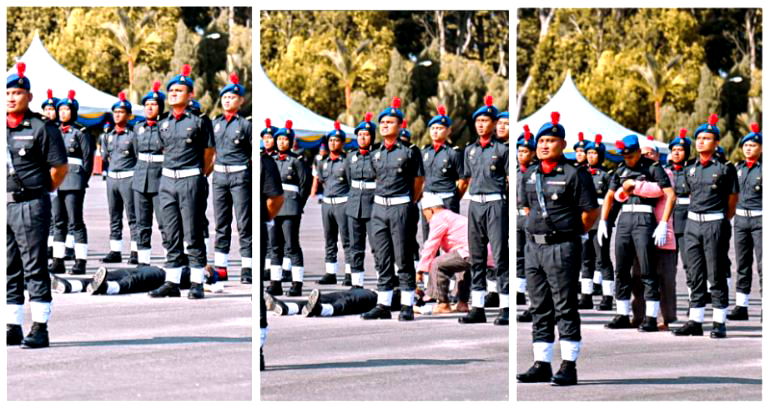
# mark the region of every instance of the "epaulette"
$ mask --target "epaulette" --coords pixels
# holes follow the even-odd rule
[[[457,146],[453,146],[452,149],[456,151],[460,151],[461,149]]]
[[[615,170],[613,169],[610,170],[606,172],[611,175],[612,174],[613,174]]]
[[[252,120],[252,116],[249,116],[244,119],[248,120],[250,123]]]
[[[202,118],[207,116],[206,115],[206,114],[202,112],[198,115],[198,116]]]
[[[415,148],[419,149],[415,144],[411,144],[409,147],[410,149],[414,149]]]

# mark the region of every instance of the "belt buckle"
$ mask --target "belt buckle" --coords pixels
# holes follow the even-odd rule
[[[533,234],[533,240],[538,244],[547,244],[547,242],[546,235],[542,234]]]

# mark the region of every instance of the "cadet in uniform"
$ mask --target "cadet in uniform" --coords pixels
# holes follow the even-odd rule
[[[577,294],[583,238],[592,225],[598,213],[596,193],[587,170],[568,161],[562,154],[566,145],[564,128],[559,122],[559,113],[552,112],[551,121],[541,127],[537,135],[537,156],[540,161],[538,166],[530,166],[523,175],[524,181],[518,191],[522,207],[527,210],[526,230],[527,234],[525,263],[527,286],[531,303],[534,365],[526,371],[517,375],[518,382],[550,382],[556,385],[572,385],[577,383],[576,361],[581,349],[580,317],[577,306]],[[551,361],[553,357],[554,329],[555,324],[559,328],[562,362],[559,371],[552,377]]]
[[[7,345],[21,345],[28,348],[40,348],[49,346],[47,323],[51,313],[51,282],[46,262],[46,238],[50,221],[51,205],[48,193],[53,192],[64,179],[68,169],[66,152],[60,132],[54,123],[30,111],[28,106],[32,98],[29,79],[25,75],[25,63],[17,63],[17,72],[9,76],[6,83],[7,103],[7,162],[7,252]],[[24,317],[25,289],[28,290],[33,324],[28,335],[24,338],[22,329]]]
[[[316,283],[321,284],[336,284],[338,268],[337,256],[338,250],[338,238],[342,240],[345,260],[345,285],[351,285],[350,240],[346,210],[350,188],[350,182],[347,176],[345,167],[346,156],[342,149],[345,143],[346,135],[342,130],[339,122],[335,121],[334,125],[335,129],[326,134],[325,143],[329,148],[329,155],[319,162],[314,183],[322,185],[324,193],[321,214],[325,237],[325,275]]]
[[[411,256],[414,262],[415,268],[419,260],[420,252],[420,245],[417,238],[417,234],[420,217],[420,211],[418,205],[419,197],[418,200],[409,204],[409,215],[407,221],[407,226],[412,230],[406,235],[410,243],[409,248],[413,250]],[[398,135],[399,137],[399,141],[412,150],[416,156],[421,156],[420,148],[411,142],[412,133],[408,129],[408,122],[406,118],[404,118]]]
[[[362,122],[357,125],[354,131],[357,138],[358,152],[351,152],[346,159],[345,169],[350,183],[349,199],[345,210],[348,218],[350,238],[351,285],[355,287],[363,287],[365,274],[364,264],[367,235],[371,246],[372,241],[371,234],[371,221],[374,196],[376,184],[375,172],[372,159],[371,144],[375,136],[376,125],[371,121],[373,114],[368,112]]]
[[[239,233],[239,247],[242,263],[240,282],[250,284],[252,280],[252,234],[251,211],[252,179],[251,175],[252,131],[250,118],[243,117],[238,112],[244,101],[245,88],[240,84],[237,74],[231,74],[230,83],[219,92],[224,113],[214,119],[213,123],[216,146],[216,158],[214,166],[213,186],[213,199],[216,229],[216,237],[214,259],[214,266],[219,278],[227,278],[228,256],[230,249],[232,215],[234,209]]]
[[[279,131],[278,127],[273,126],[271,121],[268,117],[265,121],[265,127],[260,133],[260,137],[263,143],[262,153],[271,157],[274,157],[277,153],[275,147],[275,142],[274,135]],[[272,229],[268,229],[265,238],[266,248],[264,256],[264,268],[262,271],[262,281],[268,281],[270,278],[270,274],[271,260],[272,256],[270,252],[272,247],[271,242]]]
[[[399,128],[403,121],[403,114],[400,109],[401,101],[396,96],[390,107],[381,112],[378,117],[380,133],[384,139],[379,148],[374,151],[373,161],[376,183],[371,225],[371,235],[378,278],[377,290],[378,296],[377,305],[368,312],[361,315],[362,319],[390,319],[393,290],[397,282],[401,291],[400,296],[401,310],[399,316],[400,321],[414,321],[413,303],[416,286],[416,276],[414,263],[411,256],[415,250],[411,243],[409,234],[415,234],[417,230],[409,225],[412,220],[416,225],[417,219],[410,218],[410,208],[421,195],[423,186],[424,174],[421,158],[415,150],[398,141]],[[397,273],[397,277],[394,273],[394,267]]]
[[[496,125],[496,136],[499,141],[507,145],[508,145],[509,141],[509,112],[506,111],[499,113],[498,118]]]
[[[526,241],[525,227],[527,212],[523,205],[523,195],[517,195],[517,226],[516,273],[517,305],[526,305],[525,247]],[[524,131],[517,140],[517,159],[518,163],[517,174],[517,188],[520,192],[524,183],[524,175],[529,167],[534,164],[536,147],[534,137],[531,133],[528,125],[524,125]],[[528,308],[516,318],[518,322],[532,322],[532,316]]]
[[[165,94],[160,91],[161,82],[155,81],[151,90],[140,100],[144,106],[145,119],[135,124],[135,136],[132,142],[138,160],[135,165],[132,185],[136,218],[138,264],[143,265],[149,265],[151,258],[151,245],[153,213],[160,229],[162,240],[165,244],[166,234],[163,227],[159,193],[159,188],[162,166],[164,158],[160,138],[160,132],[159,121],[165,118]]]
[[[272,224],[275,217],[282,206],[284,199],[284,192],[282,186],[280,173],[275,162],[267,152],[263,152],[260,156],[260,238],[260,261],[264,260],[267,249],[268,228],[268,224]],[[260,315],[260,371],[265,370],[264,356],[262,352],[262,348],[266,342],[268,330],[268,325],[266,317],[267,309],[265,303],[263,284],[263,280],[260,280],[260,302],[261,306]],[[270,120],[266,121],[267,129],[270,129],[270,133],[277,132],[271,129]],[[264,270],[265,266],[260,264],[260,270]]]
[[[320,167],[320,162],[328,156],[328,150],[325,143],[322,142],[320,145],[318,154],[316,154],[313,160],[311,168],[311,172],[313,177],[313,184],[311,190],[311,195],[317,198],[319,203],[323,203],[324,190],[322,184],[321,186],[317,178],[318,174],[318,170]]]
[[[573,145],[573,149],[575,153],[575,166],[587,166],[586,153],[586,147],[588,143],[584,138],[584,133],[579,131],[578,136],[578,141]],[[583,250],[585,252],[585,246]]]
[[[736,209],[734,224],[735,250],[737,267],[736,288],[736,306],[727,318],[731,320],[748,320],[749,295],[751,290],[753,257],[752,249],[756,255],[757,266],[760,282],[760,297],[762,293],[762,159],[762,135],[757,122],[750,125],[751,132],[741,139],[740,144],[746,159],[737,165],[737,172],[739,197]]]
[[[288,295],[301,295],[301,291],[304,277],[304,258],[299,239],[300,224],[304,207],[308,198],[311,185],[310,173],[304,160],[290,150],[294,142],[295,134],[292,128],[292,120],[287,120],[284,128],[274,134],[279,152],[275,159],[281,178],[282,187],[285,193],[284,203],[275,219],[270,238],[272,247],[271,252],[273,258],[271,262],[271,283],[267,292],[272,295],[279,295],[283,293],[281,283],[283,269],[291,272],[292,288],[288,291]]]
[[[673,216],[673,224],[676,242],[676,248],[677,254],[681,259],[684,270],[688,272],[688,264],[686,258],[684,238],[685,227],[687,222],[687,216],[690,200],[690,192],[685,181],[685,169],[690,163],[689,159],[691,147],[691,141],[687,137],[687,129],[682,128],[675,139],[671,140],[669,144],[669,166],[674,178],[674,188],[676,199]],[[688,294],[692,286],[689,279],[689,274],[686,274]]]
[[[41,109],[43,110],[43,116],[54,123],[58,123],[58,112],[56,108],[59,99],[54,97],[52,89],[47,89],[47,99],[45,99],[41,105]],[[50,223],[47,247],[48,245],[47,254],[48,258],[53,258],[54,226],[54,222]]]
[[[193,93],[193,81],[190,75],[191,67],[185,63],[181,73],[172,78],[167,84],[168,102],[172,109],[167,117],[160,122],[160,139],[164,154],[159,191],[163,222],[166,233],[167,258],[165,266],[166,282],[157,289],[148,293],[152,297],[163,297],[175,294],[180,282],[182,269],[188,262],[191,272],[191,288],[187,295],[189,299],[203,299],[204,268],[207,262],[203,233],[203,222],[207,199],[207,181],[206,176],[212,169],[215,144],[210,122],[185,110]],[[183,242],[187,243],[187,260],[184,260]]]
[[[689,267],[687,272],[690,277],[688,281],[692,284],[689,319],[683,326],[672,331],[676,335],[703,335],[702,323],[704,319],[707,292],[711,292],[713,311],[713,328],[710,335],[713,338],[726,338],[725,324],[728,304],[727,272],[723,268],[725,264],[723,260],[728,259],[729,243],[724,239],[730,228],[730,220],[734,214],[738,197],[738,182],[735,168],[732,164],[720,162],[714,155],[721,135],[717,126],[718,117],[712,113],[707,123],[700,126],[694,132],[695,144],[698,157],[695,162],[685,169],[685,184],[691,193],[687,224],[685,228],[685,251]]]
[[[86,134],[86,130],[76,123],[79,105],[75,99],[75,92],[70,90],[67,98],[59,101],[57,106],[61,123],[60,129],[68,157],[69,170],[65,179],[59,187],[56,196],[53,200],[52,212],[55,225],[53,260],[51,273],[64,273],[65,240],[68,232],[74,237],[76,262],[70,271],[71,274],[85,274],[86,270],[88,240],[86,227],[83,215],[83,208],[86,190],[93,168],[94,149],[90,136]]]
[[[102,153],[107,171],[107,194],[110,216],[110,252],[101,260],[106,263],[121,263],[123,220],[124,209],[128,221],[131,240],[131,252],[129,264],[138,264],[137,228],[134,201],[133,185],[134,169],[137,163],[137,155],[134,144],[136,136],[133,130],[128,124],[132,109],[132,105],[126,98],[125,92],[120,92],[118,101],[111,108],[115,122],[115,128],[106,135],[106,144],[102,146]]]
[[[468,179],[470,200],[468,211],[469,241],[472,279],[471,290],[471,309],[467,315],[459,318],[459,323],[482,323],[486,321],[484,298],[487,287],[487,245],[491,244],[495,267],[500,300],[500,313],[495,321],[495,325],[508,325],[509,295],[508,282],[509,277],[508,254],[508,214],[505,210],[504,196],[506,192],[508,169],[508,147],[495,139],[493,135],[499,110],[494,106],[492,96],[487,96],[483,107],[476,110],[472,116],[479,139],[466,147],[464,161],[464,178]]]

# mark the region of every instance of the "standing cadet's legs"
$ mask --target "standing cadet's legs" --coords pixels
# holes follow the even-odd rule
[[[51,272],[57,274],[63,274],[65,271],[64,259],[66,250],[65,245],[66,237],[69,223],[66,210],[66,206],[64,202],[64,195],[57,194],[55,197],[50,197],[51,209],[51,218],[54,229],[52,251],[53,259],[51,267]]]
[[[495,323],[499,325],[507,325],[509,306],[509,294],[508,225],[508,214],[505,210],[504,201],[495,201],[487,204],[486,218],[488,239],[491,245],[495,265],[497,286],[500,296],[500,314]]]
[[[736,306],[748,307],[748,296],[751,292],[752,280],[752,271],[754,255],[752,251],[755,246],[752,234],[752,222],[761,218],[750,218],[736,215],[733,220],[734,226],[734,244],[737,268],[736,275]]]
[[[490,203],[479,203],[471,201],[468,210],[468,238],[470,254],[471,270],[472,307],[483,308],[483,301],[486,290],[487,254],[487,245],[489,242],[487,231],[486,208]]]
[[[183,255],[182,222],[177,193],[177,189],[175,185],[176,180],[162,175],[160,180],[159,197],[160,195],[161,210],[167,241],[165,244],[167,253],[165,266],[166,274],[166,280],[178,284],[181,279],[181,271],[184,264],[183,259]]]
[[[110,217],[110,251],[122,252],[122,217],[124,204],[122,195],[120,193],[120,180],[108,177],[106,182],[107,186],[107,192],[108,206]]]
[[[414,291],[416,287],[416,276],[412,256],[414,248],[411,241],[416,239],[415,237],[416,233],[415,228],[417,221],[416,215],[410,218],[410,213],[412,210],[412,205],[396,205],[387,207],[389,225],[392,236],[392,240],[396,267],[399,280],[399,287],[401,291],[401,306],[409,306],[413,305]],[[411,226],[403,220],[411,220],[415,223]]]
[[[214,172],[212,179],[212,189],[215,224],[215,243],[214,264],[215,268],[222,268],[226,270],[228,266],[228,257],[230,249],[232,231],[231,227],[233,215],[233,196],[231,192],[227,173]]]
[[[251,175],[251,169],[230,175],[231,185],[231,193],[233,197],[233,204],[239,236],[239,249],[241,257],[242,267],[242,279],[247,273],[250,279],[252,264],[252,211],[251,202],[252,198]]]
[[[703,239],[703,246],[705,254],[705,260],[707,275],[707,280],[710,285],[709,290],[712,296],[712,306],[714,310],[714,322],[725,323],[724,317],[728,303],[727,272],[723,269],[725,264],[723,260],[728,259],[729,242],[725,244],[725,235],[729,233],[730,225],[729,219],[722,219],[724,220],[703,223],[702,226],[709,234],[704,234]]]
[[[351,281],[354,286],[363,286],[364,278],[364,265],[367,234],[367,226],[371,219],[361,219],[348,216],[350,240],[350,249]]]
[[[760,292],[760,298],[762,294],[762,217],[754,219],[754,226],[752,230],[752,234],[754,245],[754,249],[756,257],[758,274],[759,278]]]
[[[207,198],[207,180],[202,174],[192,177],[177,179],[176,184],[180,190],[178,191],[179,203],[182,219],[182,226],[184,237],[183,241],[187,243],[187,254],[189,261],[191,282],[195,284],[203,284],[204,280],[204,268],[207,263],[204,239],[204,214]]]
[[[87,231],[84,219],[83,210],[85,195],[85,190],[79,190],[77,191],[68,191],[64,192],[64,200],[68,221],[68,230],[74,236],[75,246],[75,253],[76,263],[72,270],[72,274],[85,274],[85,267],[87,259],[88,247]]]
[[[636,249],[633,242],[633,230],[637,227],[632,214],[621,214],[619,218],[616,230],[615,245],[615,267],[616,301],[617,315],[628,317],[630,314],[631,284],[631,270],[635,258],[637,258]]]
[[[394,266],[393,265],[393,254],[394,250],[388,217],[388,207],[374,203],[372,212],[371,229],[371,245],[374,251],[375,265],[378,277],[377,283],[378,303],[387,306],[391,305],[393,289]]]
[[[149,264],[150,261],[151,249],[152,223],[154,199],[158,196],[155,194],[133,191],[136,219],[137,217],[136,227],[138,262],[141,264]]]
[[[351,263],[351,247],[348,218],[345,213],[346,209],[346,204],[335,205],[333,211],[334,218],[339,231],[339,235],[343,245],[345,269],[346,279],[350,278],[351,270],[350,261]]]
[[[287,294],[291,296],[296,296],[301,295],[301,291],[304,278],[304,261],[303,252],[301,247],[299,234],[301,222],[301,215],[287,217],[283,224],[283,235],[285,242],[284,251],[284,255],[288,257],[291,263],[291,276],[292,286]]]
[[[527,241],[525,248],[526,259],[525,264],[525,270],[527,290],[530,296],[530,311],[532,315],[532,332],[534,361],[548,364],[548,372],[550,372],[550,366],[553,356],[553,346],[555,339],[555,329],[556,318],[553,301],[552,290],[545,269],[546,263],[553,259],[552,245],[542,245]]]
[[[610,245],[613,229],[613,227],[608,226],[607,238],[604,239],[603,245],[599,244],[598,238],[594,234],[593,241],[594,250],[597,255],[597,260],[596,265],[599,276],[595,270],[593,280],[594,285],[601,284],[602,288],[602,300],[597,308],[600,310],[612,310],[612,301],[615,291],[615,287],[614,268],[611,260],[610,253],[611,246]]]
[[[517,229],[516,234],[517,234],[516,253],[516,277],[517,299],[517,305],[525,305],[526,303],[525,295],[526,289],[525,262],[525,256],[526,234],[523,229]]]
[[[640,280],[644,287],[645,311],[645,316],[652,318],[652,322],[656,319],[659,312],[660,304],[660,281],[658,273],[655,268],[657,261],[657,252],[652,237],[655,228],[651,214],[646,222],[641,222],[636,224],[636,228],[632,231],[633,243],[635,249],[640,270]],[[634,216],[639,220],[646,217],[642,214],[638,214]]]
[[[688,265],[687,274],[691,287],[689,316],[689,320],[701,325],[704,319],[706,301],[707,281],[707,276],[706,257],[704,245],[705,223],[688,220],[685,229],[685,254]]]
[[[324,259],[326,268],[325,277],[318,283],[325,284],[336,284],[336,274],[338,270],[337,260],[339,227],[334,212],[334,205],[323,202],[321,209],[322,226],[324,231],[325,247]],[[334,276],[334,281],[331,283],[331,276]]]

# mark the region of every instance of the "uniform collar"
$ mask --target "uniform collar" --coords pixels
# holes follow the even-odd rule
[[[181,120],[183,118],[187,115],[188,115],[188,111],[184,110],[185,111],[182,111],[180,115],[177,115],[173,109],[171,110],[169,116],[174,118],[177,121]]]
[[[437,153],[445,146],[446,142],[437,143],[433,142],[435,143],[432,143],[433,150]]]
[[[234,112],[230,113],[231,112],[225,112],[224,115],[226,122],[230,122],[233,118],[237,118],[239,117],[238,112]]]
[[[484,149],[488,147],[493,145],[494,139],[491,135],[486,139],[488,140],[484,141],[482,137],[478,138],[477,142],[482,149]]]
[[[704,161],[699,157],[697,158],[697,162],[701,167],[705,167],[711,164],[714,164],[715,162],[715,156],[713,153],[708,159]]]
[[[388,144],[384,139],[383,142],[381,145],[381,149],[385,149],[389,151],[389,152],[394,150],[397,146],[399,142],[398,139],[397,137],[394,142],[392,144]]]
[[[332,152],[330,152],[328,158],[328,160],[333,162],[334,161],[340,160],[344,158],[344,152],[340,152],[339,154],[336,154]]]
[[[10,128],[17,128],[24,121],[26,114],[26,112],[22,113],[7,113],[7,126]]]
[[[120,127],[116,124],[114,128],[114,132],[119,135],[122,134],[126,133],[128,128],[126,127],[128,126],[122,127]]]

